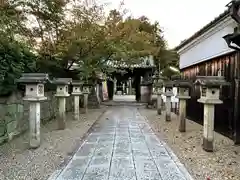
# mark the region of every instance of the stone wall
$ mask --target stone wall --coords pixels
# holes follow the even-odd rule
[[[6,141],[10,140],[15,136],[27,130],[29,121],[28,122],[29,112],[29,102],[24,101],[22,100],[23,94],[22,92],[18,92],[13,94],[9,97],[0,97],[0,144]],[[41,123],[45,123],[52,119],[56,117],[58,109],[58,104],[57,100],[54,96],[55,92],[46,92],[45,94],[48,98],[48,100],[41,102]],[[71,111],[73,108],[73,97],[71,96],[67,99],[66,103],[66,107],[67,111]]]

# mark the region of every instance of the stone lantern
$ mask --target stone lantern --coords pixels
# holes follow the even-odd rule
[[[117,93],[117,80],[114,76],[113,84],[114,82],[114,95],[118,94]]]
[[[158,115],[161,115],[162,113],[162,97],[161,97],[163,93],[163,86],[164,80],[163,82],[164,78],[162,76],[157,73],[157,71],[156,71],[154,76],[153,76],[154,92],[155,93],[157,94],[157,111]]]
[[[132,95],[132,78],[130,76],[128,80],[129,87],[128,92],[129,90],[128,94],[131,95]]]
[[[141,95],[141,102],[146,103],[148,103],[148,105],[151,101],[151,91],[153,82],[152,81],[152,77],[148,76],[150,75],[148,74],[143,78],[142,76],[141,79],[140,85],[141,89],[140,87]]]
[[[48,74],[36,73],[24,73],[16,82],[25,84],[25,95],[23,99],[25,101],[29,101],[29,140],[30,148],[36,148],[40,146],[40,102],[48,99],[44,95],[44,85],[48,80],[49,82]]]
[[[189,92],[192,85],[189,81],[181,79],[179,79],[174,82],[175,86],[178,87],[178,93],[177,97],[179,100],[179,123],[180,121],[179,127],[179,131],[181,132],[185,132],[186,130],[186,101],[191,98],[190,96],[190,92]]]
[[[72,81],[73,89],[72,94],[74,97],[74,118],[75,120],[79,120],[79,116],[80,114],[79,109],[80,97],[82,94],[81,88],[82,84],[80,81],[74,80]]]
[[[169,80],[170,81],[165,81],[164,83],[165,91],[164,95],[166,96],[166,113],[165,120],[167,121],[171,121],[171,98],[174,94],[173,93],[173,82]]]
[[[83,84],[83,88],[82,92],[84,96],[84,110],[86,114],[88,111],[88,97],[90,93],[90,86],[92,85],[88,84]]]
[[[214,131],[214,114],[215,106],[216,104],[220,104],[224,103],[220,100],[220,90],[221,86],[229,85],[222,76],[199,76],[196,81],[195,84],[199,84],[200,86],[201,96],[199,100],[197,101],[204,104],[204,120],[203,141],[203,149],[208,152],[212,152],[213,151]]]
[[[61,130],[65,129],[66,125],[66,98],[70,96],[69,92],[68,87],[70,84],[72,80],[71,78],[58,78],[53,81],[57,86],[57,90],[55,96],[56,97],[58,98],[58,102],[59,108],[58,115],[57,120],[58,118],[58,126],[59,130]]]

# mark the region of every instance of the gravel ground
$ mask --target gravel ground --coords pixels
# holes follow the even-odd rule
[[[56,130],[57,126],[57,122],[53,120],[46,124],[41,126],[41,145],[38,149],[32,150],[28,150],[28,134],[26,133],[15,139],[9,143],[0,146],[0,180],[43,180],[48,179],[49,176],[69,159],[73,153],[81,144],[81,140],[95,121],[96,121],[105,110],[105,108],[90,110],[87,115],[81,114],[81,118],[79,122],[72,119],[72,114],[68,113],[67,128],[61,131]]]
[[[179,159],[186,167],[195,180],[207,180],[208,176],[212,180],[240,180],[240,146],[234,146],[234,143],[229,139],[215,132],[215,152],[211,153],[207,153],[201,148],[202,142],[203,127],[196,123],[191,121],[187,121],[187,133],[182,133],[178,132],[178,127],[179,123],[175,114],[172,115],[172,122],[164,122],[164,116],[158,116],[155,110],[150,110],[141,108],[139,110],[141,114],[147,118],[152,128],[155,132],[158,137],[163,139],[172,149]]]

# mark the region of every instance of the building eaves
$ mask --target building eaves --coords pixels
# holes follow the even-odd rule
[[[188,44],[196,38],[200,36],[206,32],[217,24],[230,15],[229,9],[227,9],[212,21],[206,25],[194,34],[189,38],[180,43],[177,47],[173,48],[177,51],[183,47]]]

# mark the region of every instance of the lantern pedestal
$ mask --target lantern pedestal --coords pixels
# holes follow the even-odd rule
[[[59,105],[58,114],[58,129],[60,130],[64,130],[66,127],[66,98],[68,96],[64,97],[63,97],[55,96],[58,97],[58,107]]]
[[[30,148],[32,148],[34,149],[39,147],[41,143],[40,132],[40,126],[41,122],[40,115],[40,102],[43,101],[47,100],[47,97],[40,98],[42,99],[36,98],[35,100],[32,98],[26,98],[26,97],[22,100],[27,101],[29,101],[29,142]]]
[[[186,99],[179,99],[179,123],[180,121],[179,127],[179,131],[182,132],[186,132]]]
[[[204,117],[203,134],[203,149],[208,152],[213,152],[214,148],[213,143],[214,145],[214,118],[215,104],[222,104],[222,101],[217,99],[212,100],[208,99],[200,99],[197,101],[204,104]]]

